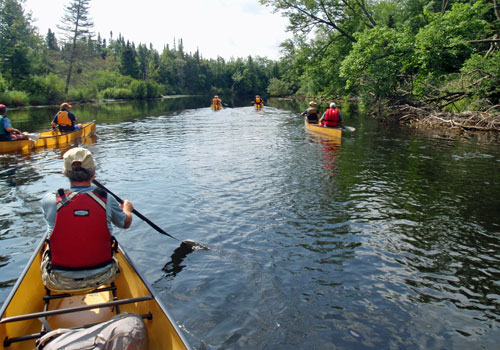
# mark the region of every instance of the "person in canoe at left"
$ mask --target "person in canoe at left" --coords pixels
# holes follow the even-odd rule
[[[311,101],[307,110],[304,111],[301,115],[307,118],[307,121],[312,124],[317,124],[319,119],[318,117],[319,113],[319,111],[316,107],[316,103],[312,101]]]
[[[0,114],[1,118],[0,125],[0,141],[7,141],[24,139],[28,139],[27,135],[21,133],[21,131],[11,126],[9,118],[6,116],[7,108],[4,104],[0,104]]]
[[[81,124],[76,124],[77,120],[74,114],[68,111],[72,106],[65,102],[60,105],[60,110],[54,117],[51,123],[53,129],[58,128],[60,132],[68,132],[76,130],[81,128]]]
[[[319,121],[320,124],[325,127],[339,127],[343,122],[343,118],[340,111],[334,102],[330,103],[330,108],[325,111]]]
[[[96,167],[91,152],[84,148],[72,148],[64,154],[64,163],[63,172],[70,182],[70,188],[49,192],[43,198],[41,203],[45,220],[47,224],[47,245],[43,255],[41,267],[42,281],[48,289],[56,291],[84,290],[93,288],[110,283],[115,279],[119,272],[118,262],[113,255],[113,250],[117,245],[112,235],[113,225],[125,229],[131,226],[132,220],[133,204],[126,199],[121,205],[113,196],[107,196],[105,191],[90,185],[96,176]]]

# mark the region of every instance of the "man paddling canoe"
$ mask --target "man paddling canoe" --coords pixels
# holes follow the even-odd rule
[[[103,191],[90,185],[95,176],[96,167],[91,152],[84,148],[72,148],[64,154],[64,175],[69,178],[71,188],[48,193],[42,200],[42,207],[47,224],[48,234],[48,249],[44,254],[42,265],[42,280],[49,289],[58,291],[75,290],[91,288],[113,281],[119,271],[117,263],[113,256],[112,231],[112,224],[121,228],[130,228],[132,221],[132,213],[134,208],[131,202],[126,200],[120,205],[113,197],[109,196]]]
[[[319,121],[320,124],[325,127],[338,127],[343,123],[343,119],[341,113],[339,109],[337,109],[336,105],[333,101],[331,104],[330,102],[330,108],[326,110],[322,116]]]

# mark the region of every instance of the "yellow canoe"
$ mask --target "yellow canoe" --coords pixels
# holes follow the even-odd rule
[[[24,140],[4,141],[0,141],[0,153],[6,153],[18,151],[23,152],[27,152],[35,148],[48,147],[57,147],[69,144],[75,140],[95,134],[96,129],[96,125],[95,121],[91,121],[82,124],[82,128],[77,130],[65,133],[62,133],[57,130],[51,130],[40,133],[40,137],[35,140]]]
[[[307,121],[307,118],[303,118],[305,119],[305,125],[306,129],[312,132],[340,140],[342,136],[342,129],[338,128],[326,127],[324,127],[319,124],[312,124]]]
[[[149,349],[163,349],[168,350],[191,349],[183,337],[175,322],[171,318],[153,290],[136,269],[129,258],[120,246],[116,255],[121,272],[114,282],[115,290],[112,285],[101,286],[91,293],[70,295],[51,295],[46,308],[47,293],[41,278],[40,267],[42,250],[44,239],[42,239],[30,261],[3,305],[0,314],[0,341],[3,341],[2,348],[12,350],[35,349],[35,339],[43,335],[42,320],[47,321],[51,329],[78,327],[102,322],[107,320],[119,313],[127,312],[142,316],[148,330],[149,344]]]
[[[264,106],[263,102],[262,104],[261,102],[260,104],[254,103],[254,108],[259,109],[263,108]]]
[[[219,110],[223,109],[222,108],[222,105],[217,105],[211,104],[211,108],[216,111]]]
[[[14,140],[10,141],[0,141],[0,153],[8,153],[17,151],[22,152],[29,152],[32,148],[33,150],[35,142],[32,140]]]
[[[80,129],[65,133],[61,133],[60,131],[56,130],[51,130],[40,133],[40,138],[35,141],[35,148],[40,147],[56,147],[68,144],[77,139],[89,136],[94,134],[96,130],[96,125],[95,121],[83,123]]]

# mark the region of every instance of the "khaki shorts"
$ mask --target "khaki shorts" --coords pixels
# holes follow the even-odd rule
[[[81,291],[95,288],[102,285],[111,283],[116,278],[120,272],[118,262],[114,256],[112,262],[104,268],[93,270],[88,270],[89,274],[82,278],[73,278],[69,276],[67,271],[60,271],[49,268],[50,264],[50,258],[47,250],[45,251],[42,258],[41,269],[42,281],[47,288],[53,291],[63,292],[72,291]]]

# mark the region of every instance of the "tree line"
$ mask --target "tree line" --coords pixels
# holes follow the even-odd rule
[[[500,104],[500,52],[499,47],[500,11],[497,0],[259,0],[262,4],[287,17],[293,38],[281,43],[282,57],[276,61],[261,57],[205,59],[200,52],[186,53],[181,38],[159,51],[143,43],[137,44],[111,32],[108,38],[92,33],[92,22],[88,15],[91,0],[69,0],[59,30],[66,34],[59,40],[51,29],[44,37],[38,34],[30,16],[24,10],[20,0],[0,0],[0,98],[7,104],[33,104],[56,103],[62,99],[85,100],[100,98],[147,98],[173,94],[268,94],[276,96],[303,95],[327,100],[356,98],[365,107],[375,107],[408,104],[416,106],[424,105],[452,111],[466,110],[496,111]]]
[[[226,60],[221,57],[214,59],[204,59],[199,51],[192,53],[185,52],[182,39],[174,40],[173,45],[166,45],[160,52],[149,45],[132,43],[120,34],[109,33],[109,38],[103,38],[99,32],[96,36],[92,31],[93,23],[89,16],[90,0],[69,0],[58,28],[64,35],[60,40],[51,28],[45,36],[40,35],[32,23],[31,15],[24,10],[21,0],[0,0],[0,99],[4,104],[17,105],[58,103],[62,100],[83,101],[98,99],[143,99],[175,94],[232,94],[245,95],[265,93],[271,79],[280,78],[278,62],[261,57],[233,58]]]

